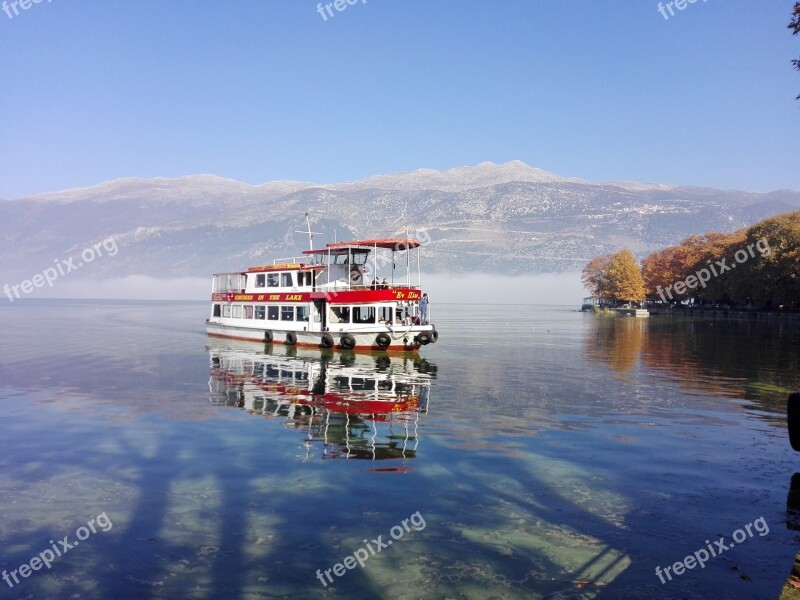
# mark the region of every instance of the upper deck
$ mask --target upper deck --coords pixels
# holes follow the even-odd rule
[[[211,296],[214,300],[284,302],[288,301],[303,302],[321,299],[334,303],[360,303],[407,300],[414,301],[420,299],[419,262],[419,251],[417,251],[416,269],[417,281],[412,283],[411,250],[421,247],[420,241],[409,238],[384,238],[380,239],[328,243],[323,249],[304,251],[305,257],[278,258],[270,265],[253,266],[243,271],[214,274]],[[405,265],[395,260],[395,253],[406,253]]]

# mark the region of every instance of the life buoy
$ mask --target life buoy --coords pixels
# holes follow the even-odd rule
[[[346,349],[350,349],[354,348],[356,344],[356,340],[352,335],[348,334],[341,335],[340,342],[341,346]]]
[[[268,330],[264,332],[264,342],[268,344],[273,342],[273,333]]]
[[[421,332],[416,336],[415,340],[419,343],[423,345],[427,345],[432,342],[431,341],[431,336],[426,332]]]
[[[787,403],[787,421],[790,444],[795,451],[800,451],[800,393],[793,393],[789,395]]]
[[[382,348],[388,347],[391,343],[391,337],[387,333],[381,332],[376,337],[375,341],[378,346]]]
[[[335,342],[333,338],[329,333],[325,333],[322,337],[320,342],[322,347],[328,349],[332,348]]]
[[[431,341],[432,343],[436,343],[438,341],[439,335],[437,330],[433,329],[431,332]]]
[[[360,283],[362,279],[362,274],[358,266],[352,265],[350,271],[350,278],[352,283]]]
[[[293,332],[289,332],[286,334],[285,343],[286,345],[290,345],[292,346],[296,344],[297,340],[297,335]]]

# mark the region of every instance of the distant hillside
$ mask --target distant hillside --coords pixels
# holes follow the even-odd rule
[[[148,180],[124,179],[93,186],[0,203],[0,282],[19,282],[98,241],[113,236],[120,250],[113,259],[101,260],[70,276],[99,278],[141,274],[153,276],[208,276],[212,271],[230,270],[295,254],[306,247],[303,216],[308,210],[315,231],[323,232],[317,243],[338,239],[392,235],[426,228],[433,241],[424,251],[424,265],[428,271],[487,271],[511,274],[580,270],[589,258],[627,246],[641,257],[654,249],[673,244],[699,230],[728,232],[776,213],[800,208],[800,191],[779,191],[765,194],[641,183],[595,183],[565,178],[516,162],[499,165],[488,163],[441,172],[430,170],[379,176],[356,182],[328,185],[281,181],[254,186],[210,175]]]

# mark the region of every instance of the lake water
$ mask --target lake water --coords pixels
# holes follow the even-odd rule
[[[204,333],[205,303],[26,301],[0,307],[0,567],[18,578],[0,582],[0,598],[450,598],[454,599],[577,598],[776,598],[800,547],[800,517],[788,496],[800,458],[789,446],[784,417],[787,391],[800,389],[800,327],[796,324],[725,320],[600,318],[564,307],[433,305],[440,340],[413,357],[330,353],[211,340]],[[673,564],[710,546],[719,553],[678,575]],[[661,583],[655,569],[673,568]]]

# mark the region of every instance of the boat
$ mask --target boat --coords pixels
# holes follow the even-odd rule
[[[370,239],[329,243],[323,248],[315,250],[309,225],[310,248],[301,256],[274,260],[272,264],[249,267],[243,271],[213,274],[211,315],[206,321],[207,335],[270,344],[351,350],[416,352],[421,347],[437,341],[439,336],[435,326],[419,305],[422,298],[420,264],[421,242],[410,237]]]
[[[307,461],[315,456],[317,447],[323,460],[341,458],[374,460],[409,459],[416,457],[420,416],[428,412],[431,385],[437,374],[437,366],[415,353],[402,354],[319,351],[289,346],[274,346],[256,350],[251,343],[233,340],[214,340],[207,347],[210,364],[209,390],[211,403],[216,406],[236,408],[258,417],[279,421],[285,427],[303,434],[305,451],[300,458]],[[377,467],[376,472],[403,471],[403,466]]]

